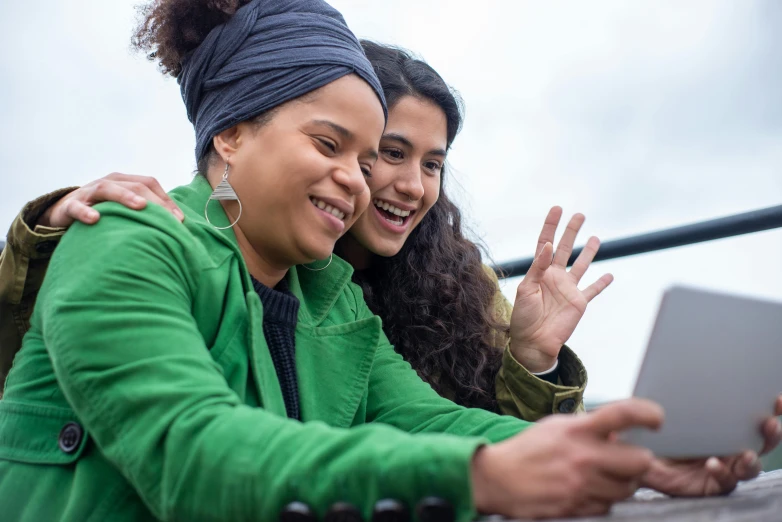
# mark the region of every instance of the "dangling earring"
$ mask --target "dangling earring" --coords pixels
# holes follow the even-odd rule
[[[214,189],[206,203],[204,214],[207,222],[217,230],[223,230],[231,228],[239,221],[242,213],[242,204],[234,189],[228,181],[227,179],[230,165],[226,162],[225,170],[221,181],[215,189]],[[215,200],[237,201],[239,205],[239,214],[235,220],[230,225],[223,227],[219,227],[212,224],[208,216],[208,206],[210,201]]]
[[[312,271],[316,271],[314,272],[325,270],[331,263],[333,259],[333,252],[330,256],[328,263],[324,266],[320,268],[315,268],[315,269],[307,267],[306,265],[300,265],[307,270]]]

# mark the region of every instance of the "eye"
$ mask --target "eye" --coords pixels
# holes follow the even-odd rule
[[[366,178],[370,178],[372,177],[371,168],[365,166],[361,166],[361,170],[364,175]]]
[[[434,173],[439,173],[442,169],[442,164],[436,161],[429,161],[424,164],[424,167]]]
[[[336,153],[337,147],[336,143],[330,140],[325,138],[317,137],[316,140],[323,146],[327,148],[330,152],[335,153]]]
[[[404,154],[402,150],[394,148],[381,149],[381,153],[387,157],[393,160],[400,160],[404,159]]]

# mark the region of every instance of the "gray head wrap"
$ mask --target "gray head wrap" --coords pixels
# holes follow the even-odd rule
[[[196,160],[201,159],[207,152],[214,136],[231,127],[351,73],[357,74],[375,90],[387,115],[386,104],[380,83],[354,34],[350,31],[341,14],[322,0],[254,0],[238,10],[228,22],[214,28],[200,45],[183,62],[178,81],[189,119],[194,126],[196,134]]]

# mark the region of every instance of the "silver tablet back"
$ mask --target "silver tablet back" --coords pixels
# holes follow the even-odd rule
[[[695,457],[729,455],[748,449],[758,451],[763,446],[759,428],[762,419],[772,414],[775,399],[782,391],[782,304],[682,287],[673,287],[665,293],[636,383],[634,396],[655,400],[665,408],[665,423],[659,432],[638,429],[628,431],[621,439],[649,448],[659,456],[672,457]]]

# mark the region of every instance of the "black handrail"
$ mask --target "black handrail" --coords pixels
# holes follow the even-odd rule
[[[601,261],[671,248],[778,228],[782,228],[782,205],[767,208],[701,222],[604,242],[594,260]],[[525,275],[534,260],[529,258],[501,263],[493,267],[501,279]],[[583,247],[575,248],[568,262],[569,267],[580,253]],[[0,253],[3,249],[6,243],[0,240]]]
[[[602,261],[681,246],[746,234],[782,227],[782,205],[767,208],[701,222],[609,241],[602,243],[594,261]],[[525,275],[535,258],[531,257],[523,259],[501,263],[493,267],[501,279]],[[583,247],[575,248],[568,262],[569,267],[580,253]]]

